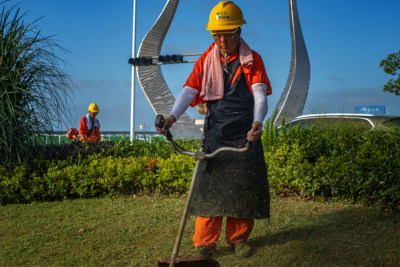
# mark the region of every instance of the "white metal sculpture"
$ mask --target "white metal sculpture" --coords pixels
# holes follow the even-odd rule
[[[274,126],[280,126],[283,118],[287,121],[290,121],[298,116],[302,115],[304,107],[307,97],[309,88],[310,76],[310,63],[302,32],[298,13],[296,0],[289,0],[290,29],[291,35],[291,59],[289,75],[283,92],[275,108],[278,111],[274,121]]]
[[[168,115],[172,109],[175,99],[168,87],[165,81],[161,71],[160,65],[148,65],[146,66],[138,66],[137,69],[138,79],[145,94],[156,114]],[[139,48],[138,57],[158,57],[160,53],[162,44],[174,16],[179,0],[168,0],[162,12],[155,23],[144,38]],[[177,138],[201,138],[201,131],[189,117],[185,112],[174,125],[171,129],[172,134]]]
[[[168,0],[162,12],[154,24],[144,38],[139,48],[138,57],[147,60],[147,64],[137,66],[138,79],[145,94],[148,100],[156,114],[161,114],[168,115],[172,109],[175,99],[168,87],[162,74],[160,66],[157,61],[165,37],[173,18],[180,0]],[[300,24],[296,0],[289,0],[290,25],[292,54],[289,75],[283,92],[276,106],[277,114],[274,125],[279,126],[283,117],[288,121],[302,114],[305,103],[307,98],[310,78],[310,64],[301,29]],[[174,136],[178,138],[198,138],[202,135],[200,129],[196,127],[194,123],[185,112],[171,130]]]

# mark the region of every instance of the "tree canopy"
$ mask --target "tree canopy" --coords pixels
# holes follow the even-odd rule
[[[399,73],[400,67],[400,51],[396,53],[389,54],[388,57],[380,62],[380,67],[383,67],[384,71],[388,74],[393,76],[397,76],[397,79],[390,79],[384,86],[383,91],[386,92],[390,92],[395,94],[396,95],[400,95],[400,71]]]

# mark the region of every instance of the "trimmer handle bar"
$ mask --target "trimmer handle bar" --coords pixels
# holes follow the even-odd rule
[[[179,153],[191,156],[194,156],[196,160],[198,159],[211,158],[224,151],[237,152],[243,152],[247,151],[250,147],[251,143],[247,142],[245,147],[241,148],[226,147],[222,147],[213,152],[214,153],[207,154],[203,152],[193,152],[187,151],[185,150],[176,143],[169,129],[167,129],[167,132],[166,137],[171,143],[175,151]],[[159,113],[156,117],[155,122],[155,126],[161,128],[164,124],[165,120],[163,115]]]
[[[184,210],[179,229],[172,254],[169,260],[169,266],[172,267],[176,264],[175,260],[177,257],[179,250],[180,243],[182,238],[191,200],[196,182],[200,164],[200,162],[206,158],[211,158],[215,156],[219,153],[223,151],[239,152],[243,152],[247,151],[250,147],[250,143],[248,141],[245,147],[241,148],[226,147],[222,147],[218,149],[212,153],[208,154],[202,151],[202,146],[198,152],[189,152],[185,150],[176,143],[172,135],[167,128],[166,138],[170,141],[176,152],[190,156],[194,156],[196,163],[194,171],[192,180],[190,186],[188,195]],[[162,128],[165,122],[163,115],[157,114],[155,122],[155,127]],[[196,265],[197,266],[205,266],[203,265]]]

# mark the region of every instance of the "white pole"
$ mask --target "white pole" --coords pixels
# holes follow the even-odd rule
[[[135,87],[135,83],[136,67],[132,64],[131,85],[131,112],[130,133],[130,140],[132,143],[135,138]],[[133,3],[133,27],[132,46],[132,58],[136,58],[136,0],[134,0]]]

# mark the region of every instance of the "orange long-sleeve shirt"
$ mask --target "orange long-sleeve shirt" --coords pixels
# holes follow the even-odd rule
[[[250,92],[252,92],[251,87],[253,84],[260,83],[264,83],[267,88],[267,95],[270,95],[272,92],[271,84],[267,75],[263,61],[261,57],[258,53],[253,50],[254,63],[252,68],[243,68],[244,73],[247,84],[249,88]],[[208,54],[214,48],[215,44],[214,42],[201,56],[196,62],[193,68],[192,72],[183,87],[187,86],[197,90],[200,92],[201,88],[204,65],[205,60]],[[197,94],[191,105],[193,107],[202,102],[200,98],[199,94]],[[233,84],[238,76],[241,74],[242,68],[238,68],[233,78],[231,83]],[[233,60],[238,57],[238,53],[236,52],[229,57],[229,63]],[[221,55],[221,63],[223,63],[224,59]]]
[[[90,136],[88,136],[89,132],[89,129],[86,121],[87,119],[85,115],[81,120],[80,123],[79,136],[80,134],[80,141],[84,140],[84,136],[88,142],[100,142],[101,140],[100,132],[100,128],[95,126],[92,127],[94,128],[92,131]],[[92,122],[92,125],[94,125],[94,120],[97,120],[98,123],[100,127],[100,125],[99,121],[96,119],[95,118]]]

